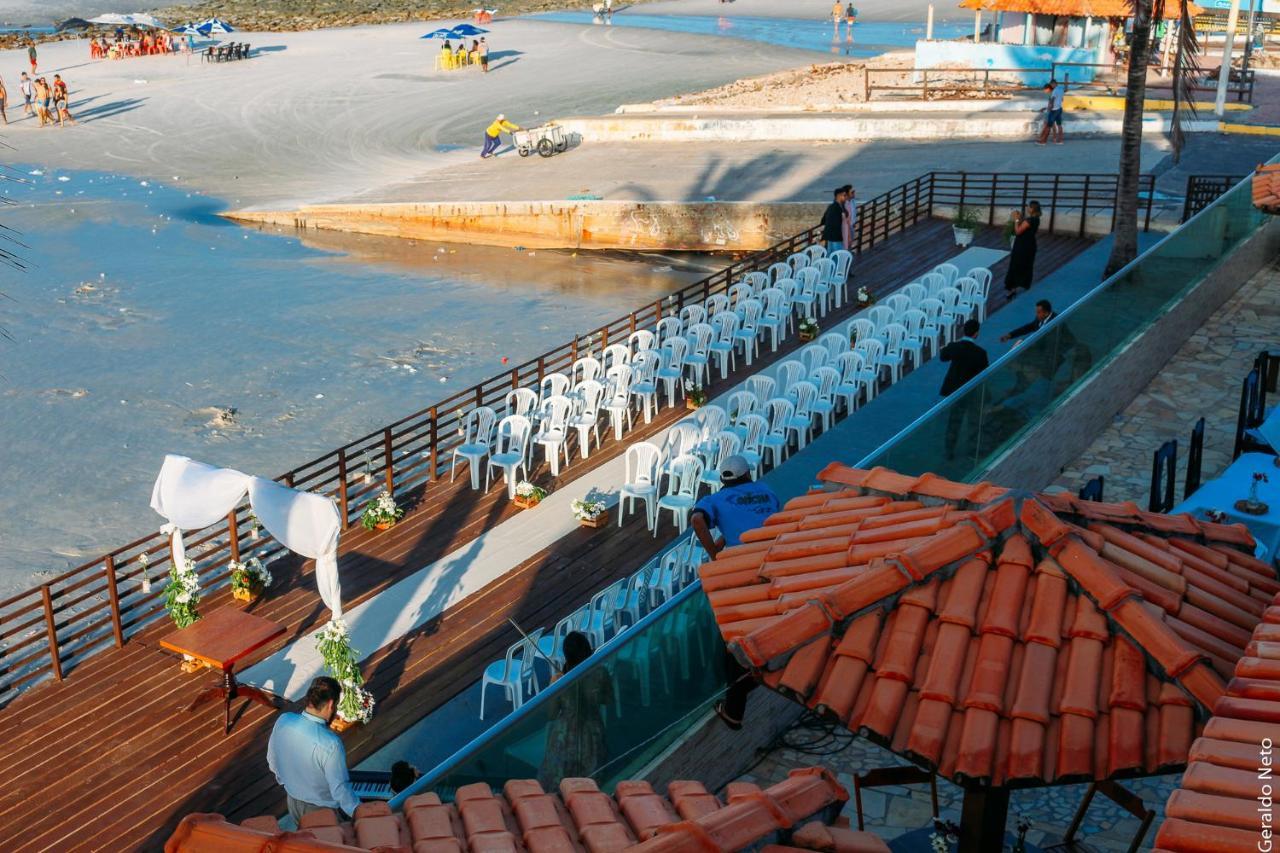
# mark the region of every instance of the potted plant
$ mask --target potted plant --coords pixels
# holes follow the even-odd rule
[[[686,408],[692,410],[699,408],[705,405],[708,399],[707,394],[702,385],[686,378],[684,385]]]
[[[876,301],[875,296],[864,286],[857,289],[856,297],[858,304],[864,307],[874,305]]]
[[[272,581],[271,575],[258,557],[250,557],[248,561],[243,563],[233,560],[229,564],[233,595],[235,599],[247,602],[251,602],[259,598]]]
[[[806,317],[801,319],[797,327],[800,341],[810,341],[815,340],[820,330],[818,323],[814,319]]]
[[[193,560],[187,559],[181,567],[175,565],[170,568],[169,581],[165,590],[165,608],[177,628],[184,629],[199,620],[198,606],[200,598],[199,581]],[[180,665],[183,672],[192,673],[201,669],[204,665],[187,654]]]
[[[521,481],[515,485],[515,495],[514,502],[517,507],[524,509],[533,508],[548,494],[546,490],[527,481]]]
[[[593,494],[588,494],[585,498],[576,500],[571,503],[572,514],[579,520],[582,527],[597,528],[605,527],[608,520],[606,502]]]
[[[333,619],[315,634],[316,646],[329,672],[342,685],[342,694],[333,726],[336,731],[342,731],[358,723],[366,722],[372,717],[373,699],[363,687],[363,678],[358,665],[359,655],[350,645],[348,628],[342,619]]]
[[[953,221],[953,234],[957,246],[968,247],[972,242],[977,230],[981,223],[981,212],[975,207],[961,207]]]
[[[1235,503],[1235,509],[1250,515],[1265,515],[1269,510],[1269,505],[1259,499],[1258,491],[1260,484],[1269,482],[1268,475],[1264,472],[1259,471],[1253,473],[1250,485],[1250,491],[1247,499],[1240,500]]]
[[[330,727],[335,731],[341,733],[359,724],[368,722],[372,718],[375,702],[371,693],[360,684],[345,682],[341,684],[341,695],[336,715]]]
[[[1018,211],[1011,211],[1009,218],[1006,221],[1003,233],[1003,238],[1010,248],[1012,248],[1016,235],[1016,230]]]
[[[394,498],[390,491],[383,490],[376,498],[368,503],[362,513],[360,521],[363,528],[367,530],[386,530],[393,526],[403,515],[405,511],[397,506]]]

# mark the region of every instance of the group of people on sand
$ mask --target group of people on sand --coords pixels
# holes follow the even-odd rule
[[[24,115],[33,115],[37,117],[41,127],[50,126],[56,123],[59,127],[76,123],[68,110],[68,87],[60,75],[55,73],[51,83],[44,77],[36,77],[23,71],[19,84],[19,89],[24,101]],[[4,81],[0,77],[0,117],[5,125],[10,124],[7,117],[8,91]]]
[[[460,39],[455,50],[447,39],[443,42],[442,53],[451,58],[453,67],[461,67],[469,64],[480,65],[482,72],[488,72],[489,54],[489,47],[485,38],[481,36],[479,40],[472,40],[470,48],[468,48],[465,39]]]
[[[184,38],[179,38],[163,31],[152,33],[145,31],[127,35],[123,29],[117,29],[113,42],[106,36],[90,38],[89,43],[90,59],[117,59],[129,57],[172,54],[180,51],[191,52],[193,44],[193,37],[189,35]]]

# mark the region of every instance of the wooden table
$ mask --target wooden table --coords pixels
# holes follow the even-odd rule
[[[238,684],[235,675],[235,664],[286,632],[286,626],[245,612],[237,607],[223,607],[208,614],[189,626],[164,637],[159,641],[162,647],[191,657],[222,673],[221,683],[202,692],[187,708],[188,712],[213,699],[225,697],[224,735],[231,731],[231,702],[240,696],[275,709],[280,707],[273,696],[255,687]]]

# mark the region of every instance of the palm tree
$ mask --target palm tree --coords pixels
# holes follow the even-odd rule
[[[1134,259],[1138,253],[1138,197],[1141,168],[1142,121],[1153,20],[1163,20],[1166,0],[1131,0],[1134,24],[1128,62],[1116,205],[1116,215],[1112,250],[1103,274],[1105,279]],[[1185,139],[1182,124],[1184,108],[1196,113],[1189,96],[1191,84],[1200,72],[1196,57],[1198,46],[1187,0],[1175,0],[1179,5],[1179,29],[1173,68],[1173,111],[1171,117],[1170,139],[1173,161],[1178,162]]]

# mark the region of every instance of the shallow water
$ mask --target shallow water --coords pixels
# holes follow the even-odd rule
[[[906,24],[898,22],[869,21],[856,23],[850,39],[847,26],[842,24],[836,33],[830,20],[779,19],[775,18],[656,15],[627,12],[614,13],[611,24],[600,23],[590,11],[547,12],[529,16],[536,19],[567,23],[646,28],[677,32],[728,37],[838,55],[864,58],[879,55],[889,50],[914,47],[916,41],[924,38],[924,24]],[[934,36],[937,40],[956,38],[972,32],[971,25],[935,21]]]
[[[14,340],[0,340],[0,468],[7,476],[0,497],[0,594],[28,586],[32,575],[61,572],[157,528],[162,520],[148,507],[151,484],[167,451],[269,477],[503,370],[503,357],[515,365],[702,275],[666,259],[458,246],[345,235],[308,237],[308,246],[291,236],[243,229],[216,216],[223,203],[177,186],[159,186],[118,175],[18,169],[27,183],[2,186],[13,205],[0,209],[0,223],[18,231],[29,272],[0,271],[0,325]]]

